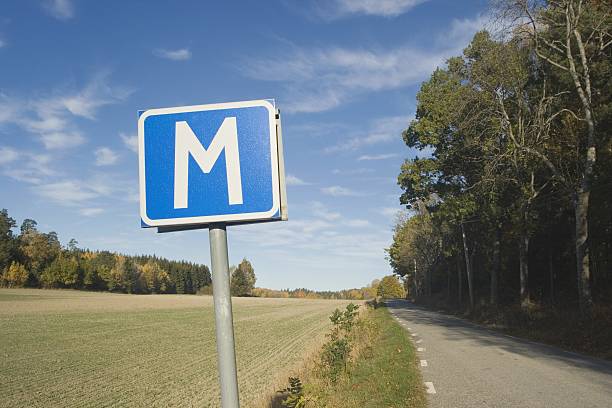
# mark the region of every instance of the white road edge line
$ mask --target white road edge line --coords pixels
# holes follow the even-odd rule
[[[412,337],[416,337],[418,334],[419,333],[414,333],[413,332]]]
[[[427,367],[428,365],[427,360],[420,360],[420,363],[421,367]]]
[[[415,342],[418,344],[420,344],[422,341],[422,339],[420,339]]]
[[[434,388],[433,382],[424,382],[424,383],[427,388],[426,392],[429,394],[436,394],[435,386]]]
[[[417,350],[419,352],[424,352],[425,350],[426,349],[422,347],[418,347]]]

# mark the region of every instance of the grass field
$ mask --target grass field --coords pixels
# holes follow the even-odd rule
[[[0,407],[105,407],[110,406],[155,407],[185,406],[214,407],[219,405],[212,297],[181,295],[135,295],[27,289],[0,289]],[[302,356],[318,347],[329,326],[328,315],[337,307],[345,307],[346,301],[282,299],[234,298],[234,312],[239,380],[242,407],[257,407],[268,393],[275,390],[279,380],[285,382],[287,373],[300,364]]]

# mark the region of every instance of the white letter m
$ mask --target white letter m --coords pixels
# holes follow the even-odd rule
[[[186,121],[176,122],[175,133],[175,156],[174,179],[174,208],[188,208],[188,179],[189,157],[193,157],[196,162],[204,173],[209,173],[218,159],[222,150],[225,150],[226,171],[229,205],[243,204],[241,177],[236,120],[236,117],[226,117],[212,140],[208,149],[204,148]]]

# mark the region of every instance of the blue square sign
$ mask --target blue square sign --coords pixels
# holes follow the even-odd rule
[[[157,227],[219,223],[239,223],[281,219],[281,191],[284,195],[284,178],[281,144],[277,137],[277,121],[274,104],[267,100],[146,110],[140,115],[138,123],[140,192],[140,210],[143,227]]]

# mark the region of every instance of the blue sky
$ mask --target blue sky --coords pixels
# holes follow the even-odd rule
[[[274,98],[283,115],[283,131],[288,182],[289,222],[228,228],[231,263],[237,263],[245,256],[253,262],[260,286],[273,288],[300,287],[331,289],[359,287],[390,272],[383,249],[391,243],[393,222],[400,207],[396,180],[402,160],[416,155],[404,145],[400,134],[414,115],[418,87],[447,57],[459,54],[475,32],[486,24],[486,0],[282,0],[230,2],[162,1],[9,0],[0,7],[0,205],[20,222],[26,217],[36,219],[42,231],[56,230],[64,243],[74,236],[84,248],[112,250],[131,254],[148,253],[209,264],[208,236],[205,230],[166,234],[140,229],[136,143],[137,111],[141,109],[269,98]]]

